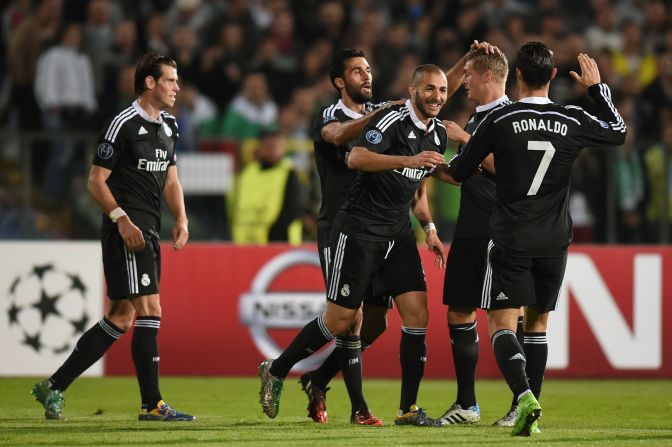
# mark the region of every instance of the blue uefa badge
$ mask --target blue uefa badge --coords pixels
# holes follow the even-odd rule
[[[99,158],[104,159],[109,159],[113,154],[113,146],[107,143],[103,143],[98,146],[97,150],[97,154]]]
[[[606,128],[610,128],[609,127],[608,123],[602,120],[598,120],[598,122],[600,125],[602,127],[606,129]]]
[[[382,140],[382,133],[375,129],[372,130],[369,130],[366,134],[366,139],[369,143],[374,144],[379,144]]]
[[[323,124],[326,124],[335,121],[337,121],[337,119],[335,116],[331,115],[328,115],[323,118]]]

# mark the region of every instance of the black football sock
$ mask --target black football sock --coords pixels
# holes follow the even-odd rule
[[[400,345],[400,359],[402,374],[400,409],[402,413],[408,412],[411,405],[416,404],[419,387],[424,371],[426,360],[426,345],[425,340],[426,332],[426,328],[409,328],[402,326],[402,333]]]
[[[524,336],[523,323],[524,317],[522,316],[518,316],[517,323],[516,333],[516,337],[520,345],[524,348]],[[512,398],[512,402],[511,407],[512,409],[517,407],[518,396],[514,394]]]
[[[311,379],[314,385],[323,390],[325,390],[330,381],[341,371],[341,365],[338,351],[338,347],[336,347],[319,368],[311,373]],[[361,345],[361,352],[365,351],[371,344],[360,337]]]
[[[543,383],[548,355],[548,348],[546,332],[526,332],[524,335],[524,350],[526,358],[526,373],[530,384],[530,388],[537,399],[539,399]]]
[[[341,369],[341,364],[338,346],[336,347],[320,366],[319,368],[311,373],[311,379],[313,384],[322,390],[325,390],[328,384],[337,374]]]
[[[479,354],[479,342],[476,322],[461,324],[449,324],[449,330],[452,346],[452,351],[456,375],[458,389],[456,402],[466,409],[476,404],[475,389],[475,372]]]
[[[50,388],[56,390],[65,391],[73,381],[103,356],[103,355],[116,340],[125,333],[104,317],[80,337],[72,353],[64,363],[49,379]]]
[[[365,339],[360,336],[361,346],[361,348],[362,352],[369,348],[372,345],[373,341],[369,341]]]
[[[323,321],[322,317],[320,316],[307,324],[294,339],[281,355],[273,361],[269,372],[274,376],[280,378],[285,378],[293,366],[300,361],[317,351],[333,338]]]
[[[142,407],[144,411],[149,411],[157,407],[158,402],[162,400],[159,388],[159,370],[158,333],[160,326],[160,317],[152,316],[140,316],[135,319],[131,348],[142,400]]]
[[[363,395],[362,386],[361,351],[361,342],[359,336],[343,336],[337,338],[335,344],[340,357],[342,374],[351,403],[353,415],[357,411],[369,409]]]
[[[492,337],[491,341],[495,355],[499,368],[511,390],[517,397],[530,388],[526,377],[525,368],[525,358],[522,347],[519,344],[513,331],[508,329],[502,329],[495,332]]]

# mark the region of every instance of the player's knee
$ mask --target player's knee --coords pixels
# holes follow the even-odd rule
[[[417,328],[422,328],[426,327],[428,322],[429,316],[427,309],[423,308],[410,313],[408,313],[404,316],[403,321],[404,326],[408,327]]]
[[[135,305],[135,310],[138,316],[146,316],[161,317],[161,307],[158,295],[152,295],[140,297],[133,301],[134,307]]]
[[[124,333],[131,329],[133,322],[133,313],[129,316],[125,315],[107,315],[106,318],[108,320]]]

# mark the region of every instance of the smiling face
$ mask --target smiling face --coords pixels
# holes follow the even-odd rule
[[[423,121],[438,116],[447,99],[447,80],[444,72],[440,70],[427,70],[415,77],[413,83],[409,86],[409,90],[414,108],[416,112]]]
[[[178,83],[177,69],[168,65],[162,64],[161,69],[162,74],[157,80],[152,77],[148,77],[148,82],[154,86],[151,90],[154,103],[162,110],[173,107],[176,99],[176,96],[180,89]]]
[[[372,75],[371,68],[364,57],[354,57],[347,60],[345,64],[345,68],[342,80],[344,87],[344,93],[354,102],[358,104],[364,104],[372,99]]]

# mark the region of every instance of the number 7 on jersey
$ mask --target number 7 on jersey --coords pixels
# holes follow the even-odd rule
[[[545,152],[542,158],[531,185],[527,193],[527,196],[531,196],[536,195],[554,155],[556,151],[551,142],[547,141],[528,141],[528,145],[527,150],[543,151]]]

